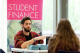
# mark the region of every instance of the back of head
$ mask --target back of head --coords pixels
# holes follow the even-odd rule
[[[59,40],[62,40],[62,42],[63,44],[68,44],[69,47],[71,44],[75,43],[76,45],[79,45],[79,40],[78,37],[76,35],[73,30],[71,25],[69,21],[67,18],[64,18],[60,20],[59,24],[58,25],[56,32],[57,34],[59,36],[57,37]],[[70,45],[69,45],[70,44]]]
[[[63,50],[67,49],[65,50],[71,51],[69,50],[74,49],[72,45],[74,45],[72,44],[76,45],[77,48],[75,49],[79,50],[79,40],[75,33],[74,32],[68,19],[67,18],[63,18],[63,20],[62,18],[58,24],[57,31],[56,29],[56,34],[54,35],[53,36],[49,41],[49,50],[57,51],[56,50],[56,49],[61,43]],[[52,45],[52,46],[51,47],[51,45]],[[51,49],[52,48],[54,49]]]
[[[76,37],[76,34],[75,34],[69,21],[67,18],[63,18],[63,20],[62,18],[58,24],[58,26],[56,32],[56,33],[60,35],[58,36],[62,36],[64,38],[68,38],[69,39],[70,38],[71,39]]]
[[[66,33],[70,32],[69,33],[73,32],[73,30],[69,21],[67,18],[63,18],[63,20],[62,18],[58,24],[58,26],[56,32],[58,33],[62,33],[62,34]]]

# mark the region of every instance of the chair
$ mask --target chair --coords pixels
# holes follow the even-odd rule
[[[47,45],[50,37],[49,35],[47,38],[46,36],[46,45]]]
[[[10,52],[12,47],[13,48],[15,47],[13,45],[9,45]]]
[[[80,52],[74,51],[76,52],[72,51],[67,51],[59,50],[58,53],[80,53]]]
[[[1,49],[0,49],[0,53],[6,53]]]

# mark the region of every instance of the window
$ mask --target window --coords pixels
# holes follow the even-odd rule
[[[42,26],[42,30],[43,34],[44,34],[48,35],[53,34],[53,0],[43,0],[43,13]]]
[[[52,34],[55,34],[56,28],[56,0],[43,0],[43,13],[42,26],[42,34],[43,36],[47,36],[47,38],[54,35]],[[45,40],[44,38],[44,44],[47,44],[48,40],[48,39]]]
[[[77,0],[68,0],[69,2],[68,1],[69,5],[68,14],[69,12],[68,16],[69,14],[69,19],[71,23],[72,27],[77,34],[80,34],[80,0],[75,1]]]
[[[68,0],[69,5],[68,8],[69,6],[68,12],[68,16],[73,29],[77,35],[80,40],[80,0],[75,1],[77,0]]]

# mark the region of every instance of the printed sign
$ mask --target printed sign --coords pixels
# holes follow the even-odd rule
[[[23,17],[28,16],[32,19],[30,20],[42,20],[42,0],[6,0],[8,1],[7,4],[7,19],[10,20],[21,20]]]

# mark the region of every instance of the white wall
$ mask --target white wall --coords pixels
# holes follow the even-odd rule
[[[0,45],[1,50],[2,49],[7,53],[7,0],[0,0],[0,32],[1,30],[0,35],[0,42],[1,40]]]

